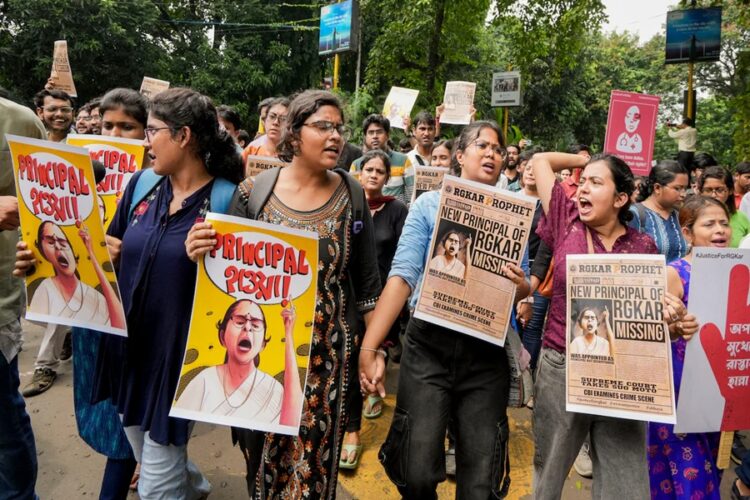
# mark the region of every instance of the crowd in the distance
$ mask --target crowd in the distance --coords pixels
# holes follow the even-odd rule
[[[18,211],[5,132],[63,143],[69,133],[97,134],[142,140],[147,151],[145,167],[159,176],[144,196],[136,186],[146,177],[140,171],[130,181],[107,228],[106,244],[116,269],[129,334],[127,338],[47,324],[32,378],[22,393],[29,398],[52,388],[68,335],[72,342],[76,419],[81,439],[107,458],[99,498],[122,500],[133,486],[143,499],[194,499],[208,496],[212,485],[188,458],[187,447],[193,422],[169,416],[185,353],[198,259],[216,245],[216,231],[202,219],[208,210],[300,229],[314,228],[319,234],[318,292],[299,436],[292,436],[235,428],[226,430],[246,461],[248,493],[253,498],[335,498],[339,469],[356,469],[362,456],[361,418],[378,418],[383,410],[385,366],[389,359],[400,363],[395,413],[378,458],[404,499],[437,498],[436,487],[448,474],[455,477],[457,499],[498,499],[508,494],[510,478],[508,408],[512,391],[511,365],[517,356],[496,345],[410,316],[422,283],[441,193],[428,191],[413,200],[414,166],[443,166],[461,178],[537,199],[532,233],[520,265],[506,264],[501,272],[516,285],[515,306],[507,334],[519,337],[533,378],[534,497],[559,499],[570,468],[593,479],[594,498],[718,498],[722,472],[716,467],[718,434],[675,434],[670,425],[569,412],[565,410],[566,315],[566,255],[614,253],[665,254],[669,281],[663,309],[672,339],[674,379],[678,393],[686,345],[702,321],[687,312],[692,254],[695,247],[750,247],[750,162],[721,167],[708,152],[680,156],[681,162],[660,158],[646,178],[636,178],[623,159],[576,144],[566,152],[546,151],[525,141],[509,145],[496,122],[481,119],[459,128],[439,124],[442,106],[407,117],[403,133],[378,113],[366,117],[361,125],[347,122],[340,98],[327,91],[307,90],[291,96],[268,98],[259,103],[260,124],[254,137],[242,130],[243,120],[231,106],[215,106],[209,97],[187,88],[171,88],[148,100],[132,89],[117,88],[81,106],[63,92],[50,87],[35,95],[33,111],[0,96],[0,251],[0,386],[0,498],[34,499],[37,464],[34,437],[19,389],[18,356],[21,345],[22,279],[39,258],[66,246],[59,236],[40,234],[37,249],[18,241]],[[583,332],[574,348],[601,352],[607,339],[584,332],[608,321],[608,311],[585,310],[578,320]],[[472,243],[447,234],[441,264],[449,272]],[[287,165],[250,178],[243,167],[252,156],[276,157]],[[750,498],[750,465],[746,457],[733,487],[737,498]],[[213,192],[230,182],[234,193],[227,207],[212,206]],[[220,336],[233,329],[258,328],[249,309],[244,322],[224,321]],[[363,144],[348,142],[351,126],[361,126]],[[254,190],[260,177],[270,179],[270,196]],[[734,458],[747,456],[737,440]],[[222,381],[227,401],[234,388]]]

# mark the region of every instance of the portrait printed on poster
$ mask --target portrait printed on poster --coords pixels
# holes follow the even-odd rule
[[[27,291],[26,319],[86,328],[126,336],[125,316],[111,260],[106,247],[104,232],[100,215],[102,200],[97,196],[92,164],[87,150],[65,144],[18,137],[9,135],[8,141],[12,157],[23,239],[34,253],[37,263],[32,271],[25,279]]]
[[[316,299],[318,234],[209,212],[205,218],[217,232],[217,245],[200,260],[184,365],[170,412],[171,416],[256,430],[294,435],[299,432]]]
[[[438,228],[438,239],[429,266],[429,270],[464,281],[467,277],[467,273],[471,265],[471,245],[476,234],[476,230],[448,220],[441,219]]]
[[[612,308],[611,300],[593,300],[571,299],[571,316],[568,349],[572,355],[601,356],[609,359],[614,356],[613,345],[613,333],[609,313]]]
[[[206,412],[221,416],[230,416],[272,424],[280,422],[285,393],[283,385],[271,375],[263,371],[260,362],[261,355],[271,337],[263,310],[257,303],[249,299],[241,299],[232,303],[217,326],[218,343],[226,349],[224,364],[207,367],[189,382],[174,406],[200,412]],[[294,307],[289,301],[281,312],[286,336],[292,336],[296,319]],[[297,366],[293,356],[289,359],[294,365],[285,367],[285,372],[297,373]],[[287,405],[293,405],[295,401],[286,401]],[[295,396],[290,392],[287,396]]]

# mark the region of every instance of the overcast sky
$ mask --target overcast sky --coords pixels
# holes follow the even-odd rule
[[[609,20],[604,26],[605,31],[617,30],[617,32],[628,31],[638,33],[641,44],[662,30],[662,26],[666,21],[666,15],[669,7],[677,4],[676,0],[669,1],[665,0],[602,0],[606,7]]]

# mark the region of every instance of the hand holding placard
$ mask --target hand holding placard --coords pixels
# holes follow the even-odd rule
[[[722,421],[722,428],[732,429],[739,428],[737,420],[744,416],[750,396],[750,375],[747,374],[750,356],[750,306],[747,302],[750,289],[750,269],[744,265],[736,265],[731,269],[727,299],[726,325],[723,337],[718,326],[712,323],[705,324],[701,330],[700,339],[725,402],[724,415]],[[748,357],[737,359],[743,353]]]

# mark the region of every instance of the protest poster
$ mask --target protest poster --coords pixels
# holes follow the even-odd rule
[[[566,330],[569,344],[566,353],[566,411],[645,421],[675,423],[675,414],[671,350],[669,332],[663,318],[662,299],[666,290],[666,271],[664,255],[588,254],[567,256],[567,319]]]
[[[216,231],[217,246],[199,260],[195,294],[183,368],[170,413],[175,417],[291,435],[298,435],[304,396],[304,391],[316,304],[318,261],[318,233],[208,212],[206,219]]]
[[[419,91],[417,90],[393,86],[390,91],[385,101],[382,113],[385,117],[389,119],[391,127],[396,128],[405,129],[404,119],[409,117],[418,97]]]
[[[693,253],[688,311],[696,316],[700,325],[699,331],[687,342],[677,410],[676,433],[744,430],[750,428],[750,414],[747,410],[750,400],[750,249],[696,248]]]
[[[491,105],[494,107],[500,107],[521,106],[521,75],[519,71],[512,71],[510,72],[497,72],[493,73],[492,84]]]
[[[159,93],[169,89],[170,85],[170,82],[145,76],[144,77],[140,89],[140,93],[148,99],[150,100]]]
[[[430,191],[437,191],[441,189],[444,177],[449,172],[449,168],[445,167],[419,166],[419,165],[414,166],[415,176],[415,182],[411,202],[412,203],[421,195]]]
[[[537,201],[527,196],[448,175],[444,177],[437,218],[425,267],[424,276],[414,316],[500,346],[504,345],[516,288],[513,282],[502,274],[502,266],[510,263],[521,265]]]
[[[65,40],[54,41],[53,62],[50,77],[53,81],[54,88],[65,92],[72,97],[77,97],[77,93],[74,82],[68,56],[67,43]]]
[[[91,158],[104,164],[106,171],[105,178],[97,184],[97,192],[100,203],[99,207],[105,231],[113,218],[118,204],[124,190],[134,173],[142,168],[145,154],[145,150],[142,140],[97,135],[69,134],[67,138],[67,143],[73,146],[79,146],[87,149]]]
[[[656,130],[656,125],[660,96],[613,90],[611,94],[610,104],[605,138],[604,151],[616,155],[621,158],[628,164],[635,175],[648,176],[651,169]]]
[[[248,155],[245,167],[245,177],[254,177],[263,171],[278,167],[285,167],[290,164],[274,157],[255,155]]]
[[[470,82],[454,81],[446,83],[443,103],[445,108],[440,118],[440,123],[465,125],[471,122],[476,83]]]
[[[32,273],[25,278],[27,293],[27,320],[87,328],[103,332],[126,336],[125,316],[111,260],[106,246],[104,231],[98,209],[100,202],[96,192],[94,174],[89,155],[86,149],[63,144],[21,137],[8,134],[7,138],[13,162],[22,238],[33,252],[37,263]]]

